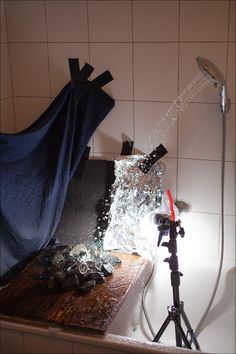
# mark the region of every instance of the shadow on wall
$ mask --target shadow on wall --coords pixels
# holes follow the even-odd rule
[[[226,277],[224,289],[223,293],[221,298],[210,311],[207,317],[203,327],[202,330],[209,326],[215,320],[228,310],[232,309],[232,305],[235,301],[235,275],[236,267],[233,267],[227,272]]]

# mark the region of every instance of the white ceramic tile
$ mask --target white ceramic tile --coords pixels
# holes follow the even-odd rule
[[[17,353],[24,353],[24,347],[23,336],[20,332],[7,329],[1,328],[0,333],[0,352],[5,354],[12,353],[16,354]]]
[[[44,1],[31,0],[29,1],[6,1],[6,18],[7,22],[8,42],[46,42],[47,38],[46,31],[45,8]]]
[[[179,157],[189,158],[206,159],[221,160],[222,148],[222,136],[223,122],[221,112],[218,104],[191,103],[181,114],[179,118]],[[226,148],[225,157],[226,161],[235,161],[235,104],[232,104],[226,118]]]
[[[236,239],[235,230],[235,216],[230,216],[226,215],[224,219],[224,227],[225,225],[224,233],[224,241],[225,239],[224,246],[224,254],[226,259],[230,259],[235,260],[235,237]]]
[[[6,98],[8,99],[1,100],[0,104],[1,106],[1,112],[0,131],[3,133],[14,133],[15,131],[14,108],[13,110],[13,99],[11,98]]]
[[[183,200],[190,204],[192,208],[192,211],[212,213],[219,213],[220,209],[220,161],[207,161],[199,160],[183,159],[179,159],[178,168],[178,200]]]
[[[120,156],[120,152],[118,153],[101,153],[97,152],[95,153],[94,154],[92,159],[99,160],[106,160],[111,161],[119,157]]]
[[[176,199],[176,192],[177,172],[177,160],[174,158],[169,158],[165,157],[160,160],[165,164],[166,168],[165,172],[162,178],[161,187],[163,191],[170,189],[173,199]]]
[[[1,63],[0,61],[1,67],[1,99],[9,97],[13,96],[12,95],[12,89],[11,80],[9,60],[9,54],[8,45],[6,44],[1,44]]]
[[[132,70],[132,43],[90,43],[90,60],[91,64],[95,69],[93,77],[102,73],[103,71],[108,70],[110,71],[114,79],[113,81],[104,87],[104,90],[115,99],[120,100],[129,100],[133,99],[133,93]]]
[[[193,94],[197,92],[197,88],[200,83],[197,79],[203,77],[200,75],[199,77],[200,70],[197,65],[196,58],[198,56],[205,58],[211,61],[222,73],[226,78],[227,44],[225,43],[180,43],[180,51],[179,74],[179,78],[180,94],[191,83],[196,79],[196,81],[191,90]],[[206,80],[206,86],[191,100],[197,102],[219,102],[219,89],[214,87],[212,83],[208,80]]]
[[[183,239],[181,238],[178,239],[178,251],[180,259],[186,255],[190,258],[194,258],[195,259],[208,257],[209,258],[218,258],[219,240],[219,215],[215,214],[203,213],[199,213],[189,212],[189,213],[181,217],[181,226],[183,226],[185,231],[185,235]]]
[[[51,94],[54,98],[70,79],[70,75],[68,58],[79,58],[80,68],[87,62],[89,61],[89,55],[88,44],[84,43],[49,43],[49,62],[50,74],[51,90]]]
[[[232,215],[236,215],[235,206],[236,197],[235,196],[236,191],[235,187],[236,175],[235,170],[236,166],[235,162],[226,162],[225,165],[225,214]]]
[[[91,42],[132,42],[132,18],[131,1],[88,1],[89,27],[89,36]]]
[[[178,1],[133,1],[133,21],[134,41],[139,42],[146,42],[159,41],[163,42],[174,41],[178,41],[178,14],[179,6]]]
[[[186,110],[184,110],[180,116],[179,121],[179,157],[201,159],[221,160],[221,156],[222,122],[222,117],[217,104],[191,103]]]
[[[168,157],[176,157],[177,151],[177,124],[171,125],[167,118],[162,124],[162,118],[164,116],[170,105],[170,103],[165,102],[135,102],[135,148],[144,153],[149,153],[157,146],[161,143],[165,146],[168,151]]]
[[[72,343],[69,341],[56,339],[52,337],[40,336],[41,335],[31,334],[25,333],[24,336],[25,352],[33,354],[34,353],[39,353],[40,349],[40,353],[44,353],[51,354],[51,353],[58,354],[63,353],[63,354],[67,353],[71,354],[72,352]]]
[[[46,1],[46,16],[47,20],[48,42],[87,42],[88,40],[87,10],[86,1],[70,1]]]
[[[9,44],[9,50],[11,69],[12,73],[13,91],[14,96],[40,96],[44,97],[50,95],[49,84],[48,57],[47,49],[47,45],[42,43],[17,43],[15,44]]]
[[[124,101],[116,101],[115,106],[112,110],[106,117],[96,130],[93,136],[94,138],[94,153],[100,152],[111,153],[120,153],[121,151],[124,136],[125,137],[129,137],[132,141],[133,137],[133,106],[132,102]]]
[[[180,1],[180,40],[183,41],[227,41],[228,33],[228,1],[203,1]]]
[[[235,17],[236,10],[235,5],[236,4],[235,0],[230,0],[230,11],[229,28],[229,41],[235,41],[236,26]]]
[[[7,37],[6,20],[5,5],[5,1],[1,1],[0,5],[1,7],[0,13],[1,23],[1,43],[7,43],[8,41]]]
[[[177,85],[178,63],[178,45],[174,43],[144,43],[140,44],[136,43],[134,45],[134,96],[136,100],[144,100],[148,101],[163,100],[174,100],[177,96]]]
[[[50,98],[41,98],[21,97],[15,97],[14,100],[15,113],[16,121],[16,131],[18,132],[30,126],[34,121],[38,119],[43,112],[47,109],[50,103]]]
[[[236,106],[235,104],[231,104],[230,110],[227,115],[226,118],[226,154],[225,152],[226,157],[225,157],[227,161],[235,161],[236,157],[236,150],[235,146],[236,140],[235,141],[236,123],[236,112],[235,108]]]
[[[229,45],[228,50],[228,60],[227,81],[228,95],[231,101],[231,103],[236,103],[236,91],[235,86],[236,76],[236,72],[235,68],[236,64],[235,47],[235,42],[231,42],[227,45]]]

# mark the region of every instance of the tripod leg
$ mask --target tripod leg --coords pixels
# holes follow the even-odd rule
[[[165,330],[170,322],[171,319],[169,315],[168,315],[166,319],[156,335],[153,340],[153,342],[158,342]]]
[[[178,328],[175,328],[175,332],[176,344],[177,347],[182,347],[182,341],[181,336],[177,329]]]
[[[176,329],[178,332],[184,343],[186,347],[186,348],[191,349],[192,349],[190,344],[180,324],[179,320],[175,317],[174,316],[173,320],[175,324]],[[182,347],[182,344],[181,345]]]
[[[193,342],[197,350],[200,350],[200,346],[198,342],[194,332],[192,328],[185,312],[182,306],[182,316],[187,329],[190,334],[191,338],[191,342],[189,343]]]
[[[179,332],[179,331],[175,325],[175,330],[176,346],[178,347],[182,347],[182,341],[181,336]],[[175,317],[178,322],[180,327],[181,327],[181,321],[180,314],[176,314],[176,317]],[[174,318],[173,319],[174,321]]]

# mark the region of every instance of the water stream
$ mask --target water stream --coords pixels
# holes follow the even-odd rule
[[[156,126],[152,134],[148,138],[147,144],[145,142],[145,147],[150,151],[160,143],[162,143],[164,138],[167,133],[169,133],[170,129],[174,124],[180,116],[180,115],[188,106],[195,96],[201,91],[209,82],[208,78],[202,75],[202,73],[198,73],[195,77],[186,87],[173,103],[172,103],[168,109],[164,114],[157,122]]]

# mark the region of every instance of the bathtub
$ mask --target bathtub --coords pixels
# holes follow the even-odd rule
[[[85,353],[94,354],[104,354],[108,353],[112,354],[145,353],[197,353],[197,351],[171,346],[167,346],[157,343],[153,343],[152,341],[138,340],[126,335],[126,333],[130,333],[129,329],[140,321],[141,305],[141,289],[149,276],[152,268],[149,262],[139,275],[135,282],[131,287],[119,311],[109,326],[105,335],[94,334],[88,333],[73,329],[67,329],[59,327],[51,327],[50,325],[24,320],[2,317],[0,322],[1,334],[1,353],[66,353],[81,354]]]

